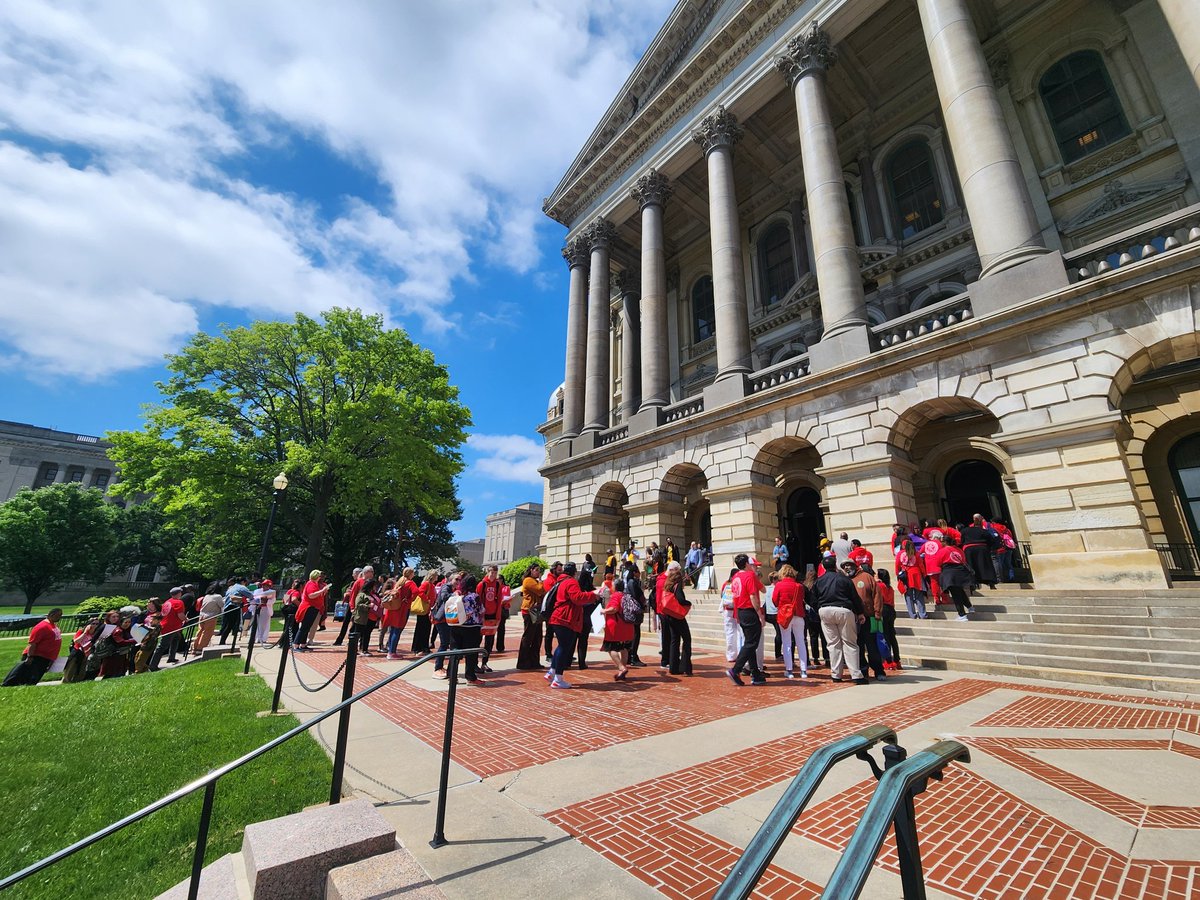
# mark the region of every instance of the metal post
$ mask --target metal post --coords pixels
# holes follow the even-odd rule
[[[449,685],[447,702],[442,755],[436,816],[435,833],[429,845],[435,849],[447,844],[444,832],[446,801],[447,793],[456,698],[457,676],[460,657],[453,656],[448,659],[448,681]]]
[[[914,791],[908,790],[896,810],[893,822],[897,852],[901,875],[904,900],[925,900],[926,895],[918,839],[915,822]],[[886,745],[883,750],[886,771],[907,759],[907,751],[899,745]]]
[[[339,803],[341,798],[343,778],[347,748],[348,734],[350,720],[351,706],[347,705],[339,714],[339,723],[335,751],[330,797],[330,805]],[[343,678],[342,701],[348,700],[353,694],[353,690],[359,637],[357,633],[352,633],[349,637],[346,662]]]
[[[266,577],[266,564],[270,537],[281,491],[277,489],[273,491],[272,503],[270,509],[257,569],[257,573],[260,579]],[[252,652],[254,648],[260,610],[256,609],[255,613],[251,621],[251,629],[247,648],[247,652],[243,674],[248,676],[250,668]]]
[[[188,893],[188,900],[197,900],[207,841],[215,793],[216,781],[214,780],[206,785],[193,861]]]
[[[280,642],[280,660],[272,703],[271,713],[275,715],[278,711],[290,644],[290,633],[292,621],[290,615],[285,615],[283,626],[283,632]]]
[[[248,675],[250,669],[252,653],[255,645],[255,641],[257,626],[258,611],[257,610],[251,620],[251,625],[247,648],[247,652],[245,660],[243,675]]]

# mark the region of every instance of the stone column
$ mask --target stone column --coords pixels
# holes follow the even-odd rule
[[[734,116],[720,106],[714,114],[706,117],[691,138],[704,149],[708,167],[710,229],[714,291],[714,316],[718,371],[717,381],[751,371],[751,351],[739,215],[735,190],[732,153],[734,145],[742,138],[744,131]]]
[[[615,226],[606,219],[597,219],[586,231],[583,237],[591,251],[590,272],[587,302],[587,346],[584,414],[584,431],[600,431],[610,427],[611,384],[610,375],[610,340],[611,336],[609,310],[610,304],[610,244],[615,235]]]
[[[1198,87],[1200,87],[1200,5],[1193,0],[1159,0],[1163,14],[1181,51],[1190,72]]]
[[[622,272],[620,276],[621,300],[619,319],[622,336],[621,348],[622,378],[621,422],[628,424],[641,405],[641,387],[640,362],[641,338],[639,326],[639,299],[637,293],[632,288],[632,278],[628,272]]]
[[[828,36],[814,25],[811,31],[789,41],[786,52],[776,59],[776,66],[788,80],[795,94],[808,209],[814,243],[815,271],[819,289],[824,331],[822,342],[845,334],[851,344],[827,363],[868,353],[866,304],[860,271],[858,250],[851,219],[834,126],[826,94],[825,73],[837,58]]]
[[[561,252],[570,269],[570,282],[567,329],[562,438],[577,437],[582,432],[584,418],[585,378],[588,316],[587,295],[589,248],[585,239],[577,238],[568,242]]]
[[[667,354],[667,294],[663,218],[663,207],[672,190],[667,177],[652,169],[638,180],[631,193],[641,208],[641,265],[640,336],[648,351],[641,354],[640,366],[641,386],[641,408],[660,407],[669,403],[669,362]]]
[[[980,261],[982,278],[1016,266],[1047,253],[1013,142],[1006,125],[1000,103],[966,0],[916,0],[938,92]]]
[[[788,204],[792,219],[793,250],[796,264],[797,277],[802,278],[811,271],[811,263],[809,259],[806,226],[807,216],[802,199],[798,196],[792,198]]]

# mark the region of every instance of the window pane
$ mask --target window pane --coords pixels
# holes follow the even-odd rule
[[[705,276],[695,283],[692,293],[692,308],[694,327],[694,342],[700,342],[712,337],[715,332],[714,321],[714,309],[713,282],[711,277]]]
[[[1178,475],[1185,499],[1200,499],[1200,467],[1193,468],[1179,469]]]
[[[1113,142],[1130,133],[1100,55],[1094,51],[1083,51],[1067,57],[1050,68],[1039,82],[1039,90],[1064,162],[1072,162]]]
[[[931,155],[927,145],[920,141],[913,141],[903,146],[894,153],[889,163],[888,174],[897,229],[902,239],[907,239],[942,221],[943,211]]]
[[[779,224],[770,228],[760,241],[760,248],[763,270],[765,303],[768,307],[781,300],[795,283],[795,270],[790,230],[785,225]]]

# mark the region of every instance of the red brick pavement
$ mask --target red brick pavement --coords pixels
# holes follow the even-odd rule
[[[1113,698],[1100,695],[1105,702],[1084,702],[1053,697],[1024,697],[976,723],[980,726],[1016,728],[1083,728],[1106,729],[1177,729],[1200,734],[1200,715],[1189,711],[1186,705],[1178,709],[1157,708],[1149,709],[1144,706],[1114,705]],[[1142,704],[1153,703],[1155,698],[1125,698],[1128,702]]]

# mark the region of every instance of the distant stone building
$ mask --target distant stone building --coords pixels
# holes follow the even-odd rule
[[[485,540],[481,538],[460,542],[456,545],[458,556],[467,561],[476,565],[482,566],[484,564],[485,552]]]
[[[543,504],[529,502],[488,516],[484,560],[485,564],[503,566],[517,559],[534,554],[540,542]]]
[[[25,487],[42,487],[58,482],[75,482],[105,491],[115,478],[116,467],[106,454],[110,444],[95,436],[79,434],[8,421],[0,421],[0,502],[6,501]]]

